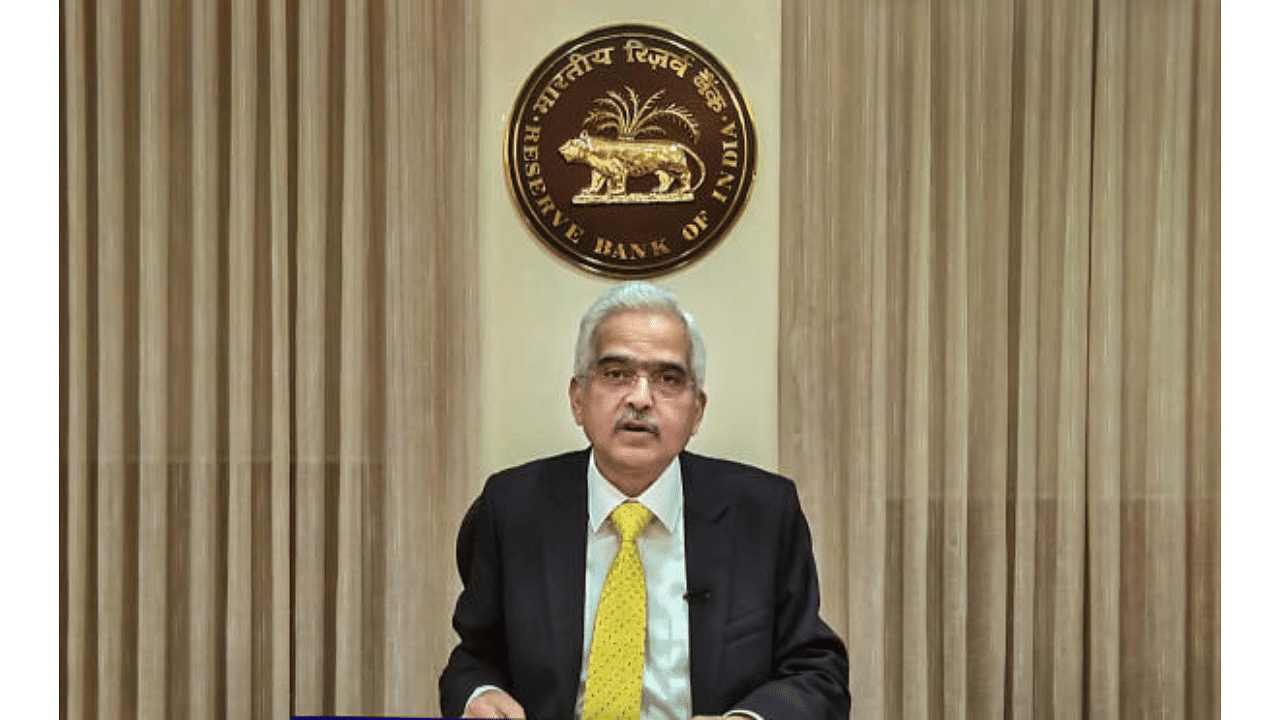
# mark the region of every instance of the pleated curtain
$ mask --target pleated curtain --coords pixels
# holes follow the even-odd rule
[[[780,468],[796,480],[814,533],[826,616],[849,643],[854,717],[875,720],[1212,719],[1219,717],[1219,6],[1216,0],[805,0],[781,3],[782,62],[779,407]],[[478,483],[477,117],[480,67],[476,3],[441,0],[63,0],[60,33],[61,716],[69,718],[281,718],[293,714],[429,715],[437,711],[435,681],[454,639],[447,621],[457,590],[453,536]]]
[[[430,713],[436,710],[435,678],[453,641],[447,612],[458,590],[451,553],[457,524],[475,488],[477,319],[475,229],[476,20],[468,4],[411,0],[171,2],[167,0],[66,0],[61,22],[62,609],[61,715],[70,718],[282,718],[294,713]]]
[[[799,483],[815,536],[826,614],[849,642],[854,717],[878,719],[1206,719],[1219,717],[1219,104],[1219,6],[1214,0],[993,0],[987,1],[869,0],[784,3],[780,376],[780,463]]]

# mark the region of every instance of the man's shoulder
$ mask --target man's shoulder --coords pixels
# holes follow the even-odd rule
[[[714,487],[717,494],[726,497],[746,495],[780,498],[796,494],[795,484],[792,480],[775,472],[737,461],[698,454],[686,451],[681,456],[681,469],[687,483],[695,483]]]
[[[585,479],[589,452],[585,450],[577,450],[531,460],[524,463],[503,469],[491,475],[486,482],[484,493],[506,494],[525,491],[538,491],[544,483],[562,482],[568,477],[580,477]]]

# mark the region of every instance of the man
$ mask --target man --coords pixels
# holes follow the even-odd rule
[[[698,428],[705,408],[705,350],[693,320],[668,291],[648,283],[626,283],[602,295],[582,318],[569,394],[573,415],[590,442],[590,449],[539,460],[494,474],[463,520],[458,542],[458,564],[463,584],[453,621],[460,638],[440,678],[442,710],[448,717],[613,720],[687,720],[691,717],[730,717],[763,720],[845,720],[849,717],[848,662],[844,644],[818,616],[818,587],[808,529],[791,481],[749,466],[683,451]]]

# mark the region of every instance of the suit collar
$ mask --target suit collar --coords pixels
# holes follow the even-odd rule
[[[694,515],[707,522],[717,523],[728,507],[727,495],[721,478],[711,472],[706,458],[689,452],[682,452],[679,457],[681,466],[684,491],[686,516]]]
[[[689,609],[690,677],[694,714],[718,714],[722,705],[727,699],[719,697],[719,670],[723,661],[723,639],[732,579],[730,570],[732,549],[729,528],[731,515],[723,481],[702,457],[687,452],[680,455],[685,496],[686,546],[686,569]]]
[[[586,473],[588,452],[581,451],[557,457],[554,466],[538,481],[544,483],[546,495],[551,498],[544,521],[540,524],[544,531],[543,554],[544,587],[556,680],[561,689],[555,697],[568,700],[556,710],[555,717],[572,717],[582,659],[583,627],[583,599],[585,595],[585,572],[587,509]]]
[[[546,484],[545,493],[561,508],[575,510],[580,506],[585,509],[586,495],[585,477],[589,453],[588,449],[559,455],[552,459],[553,465],[542,480]]]

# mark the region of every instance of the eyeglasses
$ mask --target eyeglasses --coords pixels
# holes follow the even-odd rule
[[[645,377],[651,392],[667,398],[678,397],[691,387],[691,381],[685,370],[677,365],[661,362],[639,363],[632,361],[606,358],[601,360],[591,369],[590,374],[606,387],[617,390],[630,389],[635,385],[641,375]]]

